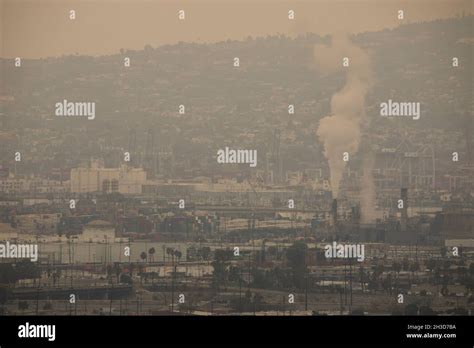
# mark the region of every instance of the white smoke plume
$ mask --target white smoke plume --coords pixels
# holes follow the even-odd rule
[[[319,45],[314,48],[314,57],[318,69],[323,72],[332,73],[344,69],[346,73],[346,84],[342,89],[332,96],[331,103],[331,114],[321,119],[317,132],[317,136],[324,146],[324,154],[328,161],[330,172],[330,178],[333,198],[338,198],[339,188],[346,162],[343,161],[343,153],[348,152],[352,157],[358,150],[361,139],[361,128],[365,118],[365,98],[371,83],[370,59],[366,52],[356,46],[345,36],[333,36],[331,47]],[[349,58],[349,67],[343,67],[343,57]]]

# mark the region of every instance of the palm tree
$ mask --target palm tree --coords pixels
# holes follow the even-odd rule
[[[392,266],[393,270],[397,273],[397,275],[399,274],[402,268],[402,265],[400,263],[396,262],[394,262]]]
[[[151,261],[153,262],[154,260],[155,248],[153,247],[151,247],[148,252],[150,256]]]
[[[179,263],[180,258],[181,260],[182,254],[179,250],[175,250],[174,253],[174,257],[175,255],[178,260]]]
[[[436,266],[436,260],[432,258],[431,258],[426,261],[426,268],[430,270],[431,271],[433,271]]]
[[[2,286],[1,288],[0,286],[0,314],[3,315],[5,311],[5,306],[8,300],[11,295],[11,292],[10,288],[6,286]]]
[[[144,262],[147,257],[147,254],[144,250],[140,255],[140,257]]]
[[[26,301],[19,301],[18,304],[18,309],[22,311],[22,312],[28,309],[29,307],[29,303]]]
[[[172,257],[173,259],[174,257],[174,249],[169,247],[167,248],[166,249],[166,253],[167,255]]]
[[[412,279],[416,278],[415,277],[415,271],[416,273],[419,269],[419,264],[416,260],[415,262],[411,263],[409,268],[409,272],[410,271],[412,275]]]
[[[114,264],[114,269],[117,281],[118,284],[119,282],[121,270],[121,268],[120,264]]]
[[[360,266],[359,268],[359,272],[360,284],[362,291],[364,291],[365,275],[364,269],[363,266]],[[324,280],[324,275],[325,271],[323,271],[323,278]]]

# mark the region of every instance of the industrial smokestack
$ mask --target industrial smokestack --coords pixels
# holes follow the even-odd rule
[[[407,212],[408,206],[408,189],[406,188],[401,188],[401,199],[403,203],[403,207],[401,213],[401,231],[404,232],[407,230],[408,210]]]

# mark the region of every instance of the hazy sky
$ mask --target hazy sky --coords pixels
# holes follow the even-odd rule
[[[36,58],[76,53],[90,55],[117,54],[120,48],[142,49],[146,43],[155,46],[181,41],[192,42],[210,42],[280,33],[292,36],[307,32],[325,34],[344,31],[349,32],[371,31],[396,26],[401,22],[427,20],[450,17],[463,12],[472,13],[473,0],[311,0],[307,1],[295,0],[288,1],[270,0],[225,0],[213,1],[191,0],[19,0],[0,0],[0,36],[1,40],[0,57],[10,57]],[[396,14],[399,9],[405,10],[405,21],[399,21]],[[183,22],[177,19],[180,8],[186,11],[186,18]],[[68,12],[72,9],[76,11],[76,20],[70,20]],[[289,9],[295,10],[295,20],[288,20]]]

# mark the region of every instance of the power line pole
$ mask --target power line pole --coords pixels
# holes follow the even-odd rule
[[[242,268],[240,268],[240,272],[239,285],[239,305],[240,313],[242,313]]]
[[[350,267],[350,299],[351,311],[352,309],[353,299],[353,295],[352,278],[352,262],[351,260]]]
[[[171,312],[174,313],[174,279],[176,270],[175,268],[174,253],[172,256],[172,279],[171,296]]]
[[[346,288],[347,280],[347,276],[346,269],[347,263],[345,260],[344,265],[344,304],[347,305],[347,286]]]
[[[37,289],[36,304],[36,315],[38,315],[39,309],[39,285]]]
[[[308,275],[306,275],[305,284],[305,311],[309,310],[308,309]]]

